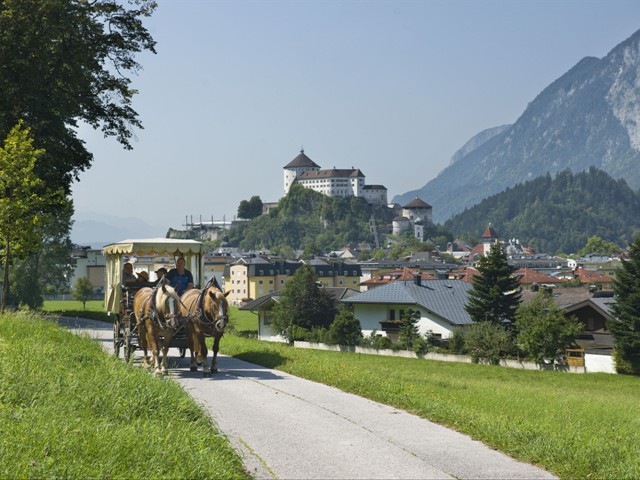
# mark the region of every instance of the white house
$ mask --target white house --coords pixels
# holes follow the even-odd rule
[[[464,308],[472,285],[458,280],[425,280],[416,275],[412,281],[398,281],[386,284],[351,297],[343,299],[342,302],[352,305],[355,317],[359,320],[365,337],[375,331],[396,341],[403,312],[408,309],[417,310],[420,314],[418,325],[420,334],[431,331],[436,338],[449,338],[456,327],[472,324],[471,318]]]

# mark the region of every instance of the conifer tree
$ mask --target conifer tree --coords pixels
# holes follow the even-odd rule
[[[488,255],[480,259],[477,266],[479,273],[473,277],[473,287],[469,292],[469,299],[465,308],[474,322],[489,321],[498,325],[509,326],[514,323],[516,311],[520,303],[521,295],[519,282],[511,276],[515,269],[508,264],[508,260],[499,243],[495,243],[491,247]]]
[[[629,250],[629,260],[623,262],[621,267],[617,270],[614,282],[614,295],[617,303],[612,308],[617,320],[610,323],[609,328],[615,337],[614,357],[618,373],[640,374],[640,235],[631,242]]]

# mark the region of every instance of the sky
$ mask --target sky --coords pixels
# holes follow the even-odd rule
[[[275,202],[283,196],[283,167],[303,150],[321,168],[361,168],[368,184],[386,185],[390,202],[394,196],[423,186],[447,166],[452,155],[470,138],[486,128],[515,122],[535,96],[587,55],[601,58],[640,28],[640,2],[636,0],[466,0],[368,0],[226,1],[204,0],[159,0],[158,10],[145,23],[157,43],[157,55],[145,54],[137,57],[143,68],[132,80],[139,93],[132,102],[145,128],[136,132],[132,151],[123,150],[114,138],[103,139],[102,134],[83,126],[78,133],[94,156],[94,163],[72,188],[77,220],[101,216],[134,217],[156,227],[163,236],[168,228],[182,229],[185,221],[234,219],[239,203],[256,195],[264,202]]]

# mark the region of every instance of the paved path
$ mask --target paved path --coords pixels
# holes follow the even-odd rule
[[[219,358],[219,373],[207,378],[188,370],[188,359],[177,359],[177,350],[171,349],[172,377],[209,411],[220,430],[226,434],[240,453],[248,470],[259,479],[521,479],[554,478],[551,474],[528,464],[520,463],[466,436],[397,409],[278,371],[223,356]],[[76,319],[62,323],[85,331],[110,349],[112,345],[112,327],[103,323]]]

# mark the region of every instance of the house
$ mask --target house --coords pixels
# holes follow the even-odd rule
[[[257,314],[258,318],[258,339],[263,340],[281,342],[286,341],[283,337],[273,331],[271,319],[273,306],[279,301],[280,296],[279,292],[272,292],[249,302],[239,308],[239,309],[253,312]],[[325,291],[329,292],[336,302],[338,302],[343,299],[348,298],[359,293],[358,291],[350,288],[322,287]]]
[[[73,288],[80,277],[87,277],[90,281],[95,291],[103,292],[105,287],[105,270],[106,260],[102,253],[102,249],[93,249],[87,246],[80,246],[74,245],[72,252],[72,258],[75,263],[75,267],[68,280],[69,287]]]
[[[473,323],[469,315],[464,308],[468,298],[468,292],[472,288],[470,284],[456,280],[423,280],[417,274],[412,281],[395,281],[342,300],[353,307],[355,317],[360,321],[364,335],[369,335],[374,331],[390,337],[393,341],[397,340],[403,312],[408,309],[417,310],[421,316],[417,326],[421,334],[431,331],[436,338],[449,338],[456,327]]]
[[[428,273],[423,273],[418,270],[414,270],[404,267],[390,272],[379,274],[360,283],[360,291],[366,291],[370,289],[396,281],[413,281],[415,275],[419,275],[422,280],[437,279],[437,277]]]
[[[322,285],[329,287],[343,287],[356,288],[360,282],[361,270],[359,264],[343,262],[330,262],[320,259],[312,259],[307,261],[279,260],[272,260],[264,256],[256,256],[252,257],[242,257],[234,263],[225,266],[225,290],[230,292],[227,298],[232,305],[241,305],[249,301],[280,290],[288,280],[294,275],[298,268],[304,264],[309,265],[314,271]]]
[[[530,268],[520,268],[511,275],[516,278],[517,278],[522,288],[534,291],[538,291],[541,288],[555,288],[556,283],[563,283],[567,281]]]
[[[611,322],[616,321],[612,309],[616,302],[612,291],[591,291],[586,288],[554,288],[551,293],[554,302],[564,310],[566,314],[575,317],[583,326],[583,332],[577,339],[577,344],[587,352],[596,350],[600,352],[611,353],[615,340],[608,326]],[[522,292],[522,303],[528,303],[537,293],[531,290]]]

